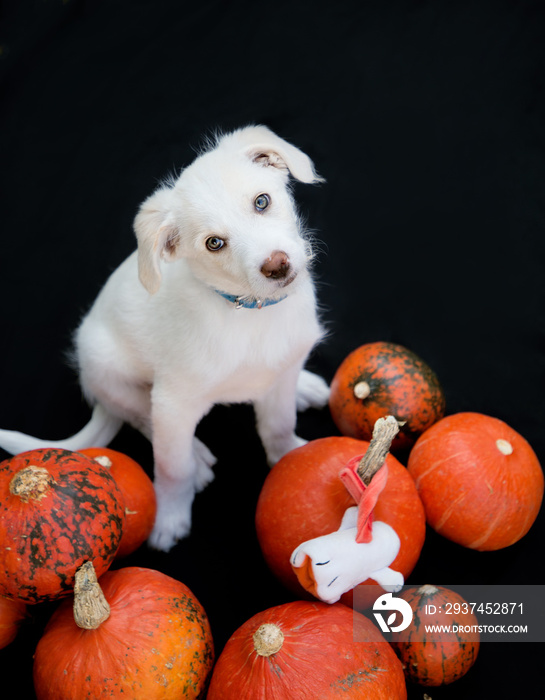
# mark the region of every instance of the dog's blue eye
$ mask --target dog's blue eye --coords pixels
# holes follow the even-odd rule
[[[206,245],[207,249],[214,252],[219,250],[225,245],[225,241],[218,237],[211,237],[206,240]]]
[[[255,206],[258,211],[263,211],[269,206],[270,202],[270,198],[268,194],[263,193],[263,194],[258,195],[254,201]]]

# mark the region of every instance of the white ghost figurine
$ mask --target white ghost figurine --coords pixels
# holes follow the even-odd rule
[[[371,538],[369,542],[357,542],[358,522],[358,506],[352,506],[345,511],[340,528],[335,532],[309,540],[298,546],[293,552],[290,559],[293,568],[302,586],[316,597],[327,603],[334,604],[346,592],[370,578],[374,580],[388,592],[398,592],[404,584],[404,575],[389,568],[399,552],[400,540],[394,529],[389,525],[380,521],[373,521],[371,527]]]

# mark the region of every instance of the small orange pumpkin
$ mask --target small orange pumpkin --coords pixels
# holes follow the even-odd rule
[[[184,698],[194,700],[203,696],[214,659],[213,644],[209,623],[204,610],[190,590],[182,583],[158,571],[136,567],[127,567],[104,574],[98,583],[91,564],[86,564],[78,570],[74,598],[63,601],[51,618],[36,648],[33,671],[35,692],[38,700],[80,700],[84,698],[138,698],[144,700],[177,700]]]
[[[361,346],[349,354],[338,368],[332,380],[329,405],[333,420],[342,434],[359,439],[370,440],[376,420],[389,414],[404,423],[392,444],[392,450],[407,448],[413,445],[419,435],[444,415],[445,407],[444,393],[435,373],[421,358],[403,346],[387,342],[372,342]]]
[[[157,507],[155,490],[152,481],[144,470],[135,460],[120,452],[107,448],[100,447],[83,449],[78,452],[89,457],[108,469],[114,478],[123,495],[125,506],[125,519],[121,541],[114,559],[119,559],[130,554],[140,547],[148,538],[152,530],[155,520]]]
[[[30,603],[49,601],[71,593],[76,570],[84,561],[92,561],[99,576],[105,572],[113,560],[121,540],[124,517],[123,496],[111,474],[97,463],[82,454],[58,449],[40,449],[22,453],[0,463],[0,594]]]
[[[397,595],[409,603],[413,611],[413,619],[408,628],[392,635],[391,644],[402,662],[405,674],[410,681],[427,686],[437,686],[449,684],[462,677],[473,665],[477,657],[480,645],[478,629],[478,621],[468,604],[458,593],[447,588],[425,585],[418,588],[410,588]],[[429,626],[453,627],[457,628],[457,632],[431,631]]]
[[[0,595],[0,649],[5,647],[13,641],[17,635],[21,623],[27,616],[27,606],[21,601],[9,599]]]
[[[302,699],[365,698],[369,700],[404,700],[408,697],[401,665],[395,654],[378,629],[370,620],[340,604],[328,605],[324,603],[296,601],[271,608],[254,616],[241,626],[227,642],[214,668],[207,700],[237,700]]]
[[[370,443],[341,436],[333,436],[312,441],[286,454],[267,475],[258,500],[256,511],[256,527],[259,543],[268,566],[283,584],[298,595],[306,595],[290,564],[290,557],[295,548],[306,541],[336,531],[347,508],[355,504],[338,475],[351,459],[366,452]],[[391,568],[407,577],[415,566],[424,543],[426,527],[424,510],[411,476],[395,457],[388,453],[385,463],[388,467],[388,480],[374,508],[374,519],[385,522],[396,531],[401,541],[401,548]],[[358,591],[358,609],[372,604],[375,598],[385,591],[368,578],[365,587]],[[350,607],[353,603],[352,590],[342,596],[341,601]]]
[[[544,485],[543,471],[535,453],[527,441],[503,421],[483,414],[467,412],[447,416],[433,426],[420,437],[409,455],[408,469],[413,477],[424,506],[429,525],[440,534],[461,545],[481,551],[494,550],[510,546],[526,534],[537,517],[543,499]]]

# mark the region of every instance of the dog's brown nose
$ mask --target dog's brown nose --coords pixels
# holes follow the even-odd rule
[[[265,261],[261,268],[261,271],[264,276],[274,279],[282,279],[286,277],[290,268],[290,264],[288,256],[284,251],[274,251]]]

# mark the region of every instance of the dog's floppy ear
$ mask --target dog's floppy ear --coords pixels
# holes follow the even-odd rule
[[[324,179],[317,175],[312,160],[302,151],[278,136],[266,127],[262,126],[255,126],[242,129],[236,135],[244,141],[246,153],[253,161],[266,167],[273,166],[286,175],[291,174],[293,178],[305,183],[313,183],[324,182]]]
[[[174,257],[179,235],[171,208],[172,192],[171,188],[165,187],[158,190],[144,201],[139,210],[134,222],[134,228],[138,243],[138,269],[140,281],[150,294],[154,294],[159,288],[161,281],[160,259],[170,259]]]

